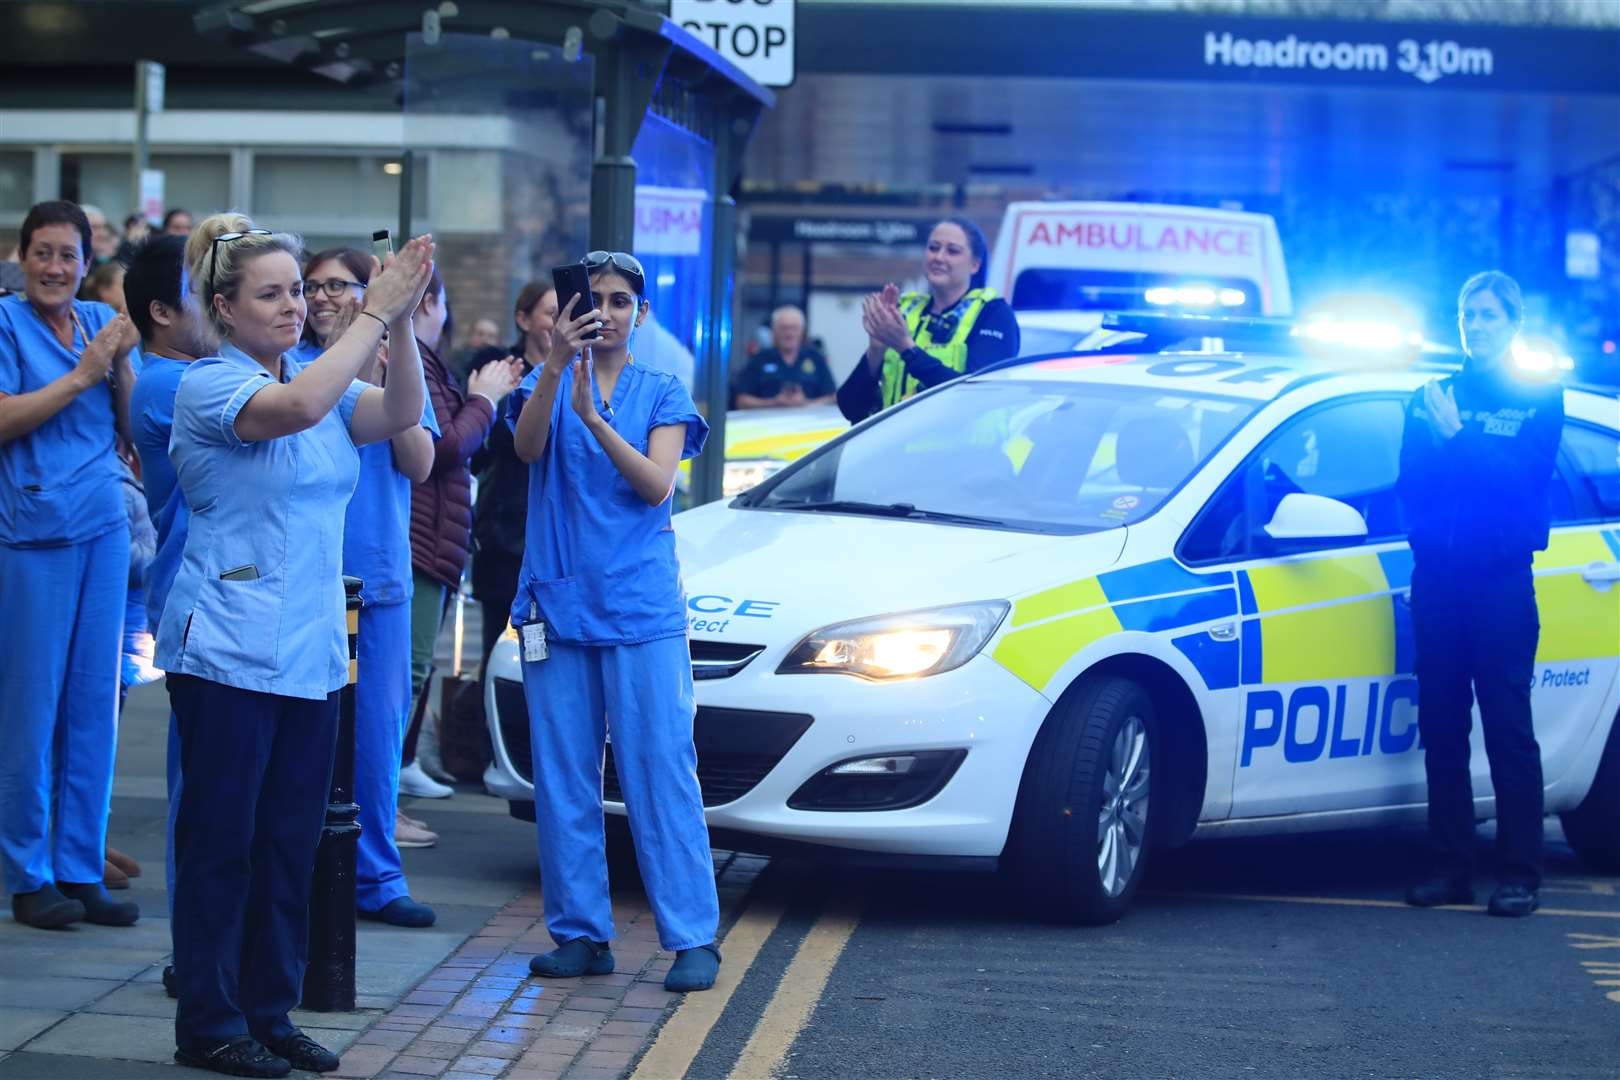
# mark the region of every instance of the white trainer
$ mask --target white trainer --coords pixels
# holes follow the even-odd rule
[[[429,798],[446,798],[454,795],[454,789],[438,782],[426,775],[417,762],[413,761],[400,770],[399,779],[399,791],[402,796]]]

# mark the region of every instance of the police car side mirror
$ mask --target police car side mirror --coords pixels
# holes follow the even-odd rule
[[[1283,497],[1271,519],[1263,528],[1267,548],[1276,553],[1299,551],[1362,541],[1369,531],[1364,518],[1355,508],[1343,502],[1323,496],[1291,492]]]

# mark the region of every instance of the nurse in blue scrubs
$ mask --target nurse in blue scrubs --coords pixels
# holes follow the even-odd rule
[[[82,919],[110,926],[131,926],[140,915],[135,903],[113,903],[102,886],[106,830],[116,743],[121,641],[131,546],[114,435],[127,427],[134,333],[129,320],[102,303],[75,300],[91,254],[92,228],[79,206],[57,200],[31,208],[19,232],[25,292],[0,299],[0,611],[10,632],[0,657],[0,863],[16,922],[42,928],[58,928]]]
[[[343,572],[363,581],[356,653],[360,658],[355,707],[355,793],[360,825],[356,872],[356,903],[359,916],[403,927],[428,927],[437,919],[433,909],[411,898],[394,836],[403,740],[410,713],[410,653],[412,574],[409,539],[410,485],[426,479],[432,467],[437,426],[428,404],[422,422],[389,440],[360,447],[360,471],[344,524]],[[351,324],[371,275],[371,257],[351,247],[320,252],[307,263],[304,283],[310,315],[299,357],[312,359]],[[360,370],[359,380],[383,386],[388,345],[386,341],[374,361]]]
[[[185,236],[158,235],[135,250],[125,277],[124,288],[128,312],[141,338],[142,367],[130,403],[132,440],[139,456],[148,514],[156,531],[156,551],[143,577],[147,624],[154,632],[159,627],[167,596],[178,570],[187,532],[189,512],[169,457],[175,399],[180,379],[190,363],[210,349],[205,322],[186,294],[184,275]],[[171,918],[175,889],[174,822],[180,795],[180,747],[177,721],[171,709],[167,751],[168,800],[166,878]],[[174,996],[173,966],[163,972],[165,989]]]
[[[517,455],[530,465],[525,555],[511,614],[522,643],[523,679],[531,730],[539,850],[548,930],[559,947],[530,961],[533,974],[554,978],[611,972],[613,926],[605,848],[601,771],[609,732],[639,863],[663,947],[677,954],[664,986],[677,992],[711,988],[721,960],[715,944],[718,904],[691,734],[695,712],[684,597],[670,519],[676,467],[702,450],[708,429],[684,386],[672,375],[633,363],[630,336],[648,313],[642,264],[626,253],[594,252],[586,258],[593,296],[566,300],[545,363],[527,376],[508,405]],[[601,334],[577,358],[593,329]]]
[[[180,730],[182,781],[175,835],[177,875],[173,930],[177,990],[176,1060],[230,1075],[282,1077],[293,1068],[331,1072],[340,1061],[290,1022],[306,966],[310,883],[330,779],[339,697],[349,666],[341,570],[344,513],[361,469],[357,447],[386,440],[420,423],[424,403],[421,367],[408,322],[432,271],[433,242],[418,237],[371,282],[364,307],[347,331],[307,365],[294,357],[306,314],[297,238],[256,228],[243,214],[217,214],[196,225],[186,247],[187,274],[221,343],[216,355],[192,361],[179,381],[169,454],[191,515],[180,568],[165,604],[156,650]],[[386,388],[355,380],[375,355],[385,330],[396,344]]]

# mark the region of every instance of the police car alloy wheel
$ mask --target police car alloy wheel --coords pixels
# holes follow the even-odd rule
[[[1019,793],[1015,819],[1006,854],[1013,883],[1027,907],[1044,917],[1089,924],[1116,922],[1128,908],[1144,872],[1149,846],[1155,715],[1152,698],[1138,683],[1121,677],[1101,676],[1085,679],[1058,703],[1035,741]]]
[[[1611,729],[1604,753],[1590,791],[1578,807],[1561,815],[1561,820],[1567,840],[1578,856],[1591,868],[1605,873],[1620,874],[1620,716]]]

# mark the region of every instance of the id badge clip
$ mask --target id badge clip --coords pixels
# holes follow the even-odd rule
[[[544,622],[530,621],[520,629],[524,662],[537,662],[546,660],[548,656]],[[537,618],[538,613],[535,605],[531,605],[531,620]]]

